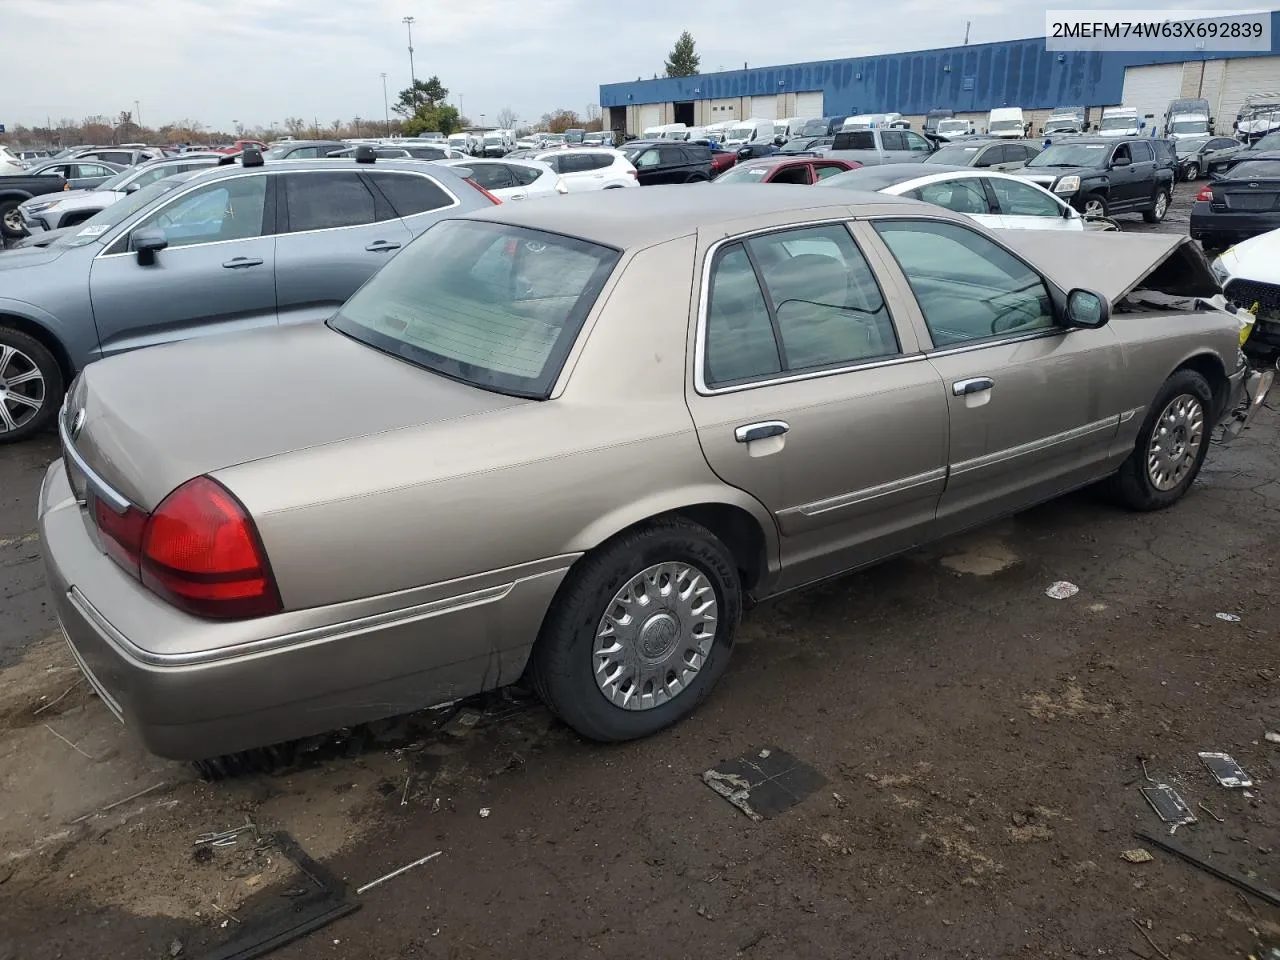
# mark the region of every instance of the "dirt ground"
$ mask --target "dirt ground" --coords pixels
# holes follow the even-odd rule
[[[148,758],[83,686],[43,607],[32,518],[39,463],[53,447],[0,451],[0,959],[214,957],[228,939],[255,935],[334,877],[359,910],[271,954],[275,958],[702,957],[890,958],[1099,957],[1239,958],[1280,939],[1280,911],[1133,835],[1169,835],[1139,791],[1149,777],[1174,785],[1199,819],[1171,837],[1215,866],[1280,889],[1280,812],[1270,787],[1280,773],[1280,688],[1280,611],[1270,602],[1280,531],[1280,415],[1268,409],[1233,448],[1215,448],[1193,493],[1175,509],[1151,516],[1121,512],[1084,493],[751,612],[721,687],[687,723],[644,742],[606,748],[584,743],[518,694],[403,719],[369,737],[328,744],[286,772],[204,784],[186,766]],[[764,751],[789,754],[812,770],[799,804],[756,822],[705,785],[703,771]],[[1228,751],[1255,780],[1249,792],[1217,786],[1196,753]],[[355,888],[439,850],[441,855],[361,894]],[[199,835],[245,827],[230,846],[198,844]],[[1063,601],[1044,594],[1059,579],[1080,587]],[[281,831],[317,863],[295,864]],[[1121,855],[1141,847],[1153,859],[1131,864]]]

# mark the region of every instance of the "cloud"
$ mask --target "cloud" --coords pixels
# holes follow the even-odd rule
[[[958,45],[970,20],[972,43],[1033,36],[1043,32],[1045,4],[1024,0],[972,0],[961,9],[949,0],[895,0],[891,7],[836,0],[811,9],[764,0],[652,0],[631,4],[593,0],[469,0],[465,3],[409,0],[0,0],[0,30],[8,50],[24,51],[25,66],[8,74],[4,123],[31,123],[132,110],[138,100],[142,120],[149,125],[186,118],[228,131],[235,119],[253,127],[295,116],[328,120],[383,117],[381,72],[387,72],[390,99],[410,81],[405,14],[414,16],[415,71],[419,79],[437,74],[473,120],[509,107],[530,121],[560,106],[582,112],[598,98],[599,84],[652,77],[681,31],[688,29],[697,40],[703,72],[737,68]],[[1107,7],[1110,0],[1072,3],[1072,7]]]

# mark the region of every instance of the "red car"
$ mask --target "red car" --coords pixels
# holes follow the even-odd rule
[[[714,179],[713,183],[778,183],[811,184],[825,178],[862,166],[858,162],[818,156],[789,156],[781,154],[776,154],[761,158],[740,161]]]
[[[265,152],[267,148],[266,144],[260,141],[248,139],[236,140],[233,145],[215,148],[213,152],[228,154],[236,154],[240,153],[247,147],[255,147],[261,151]]]

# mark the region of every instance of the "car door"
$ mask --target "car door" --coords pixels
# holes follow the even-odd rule
[[[281,178],[276,264],[276,300],[281,324],[326,319],[412,236],[389,203],[366,183],[358,169],[311,170],[282,173]]]
[[[1111,212],[1121,212],[1131,209],[1137,202],[1138,191],[1137,172],[1134,167],[1132,152],[1129,141],[1114,146],[1108,162],[1110,185],[1108,192],[1108,205]]]
[[[243,174],[177,191],[126,227],[92,262],[89,281],[91,301],[102,356],[169,341],[274,324],[276,320],[274,201],[275,181],[264,173]],[[150,257],[132,252],[131,237],[144,229],[164,232],[169,246]]]
[[[914,162],[922,160],[935,150],[929,141],[915,132],[908,130],[899,131],[907,148],[907,155],[904,159]]]
[[[1155,195],[1157,184],[1157,162],[1151,142],[1138,140],[1129,144],[1133,161],[1131,168],[1133,179],[1133,198],[1135,205],[1149,206]]]
[[[1118,339],[1108,327],[1069,330],[1059,324],[1055,297],[1039,273],[983,233],[957,223],[908,218],[875,220],[874,227],[913,294],[912,306],[918,308],[925,354],[943,382],[950,413],[948,479],[937,510],[940,535],[1016,510],[1087,482],[1103,473],[1121,418],[1124,355]]]
[[[895,163],[902,162],[908,162],[912,159],[904,131],[887,129],[882,129],[876,132],[881,144],[887,162]]]
[[[1079,230],[1083,225],[1079,218],[1069,215],[1070,209],[1066,204],[1044,190],[1029,183],[1006,177],[983,177],[982,181],[991,195],[998,213],[999,226],[1009,229],[1056,229]]]
[[[725,482],[751,493],[774,515],[781,535],[782,587],[801,585],[858,566],[926,540],[945,472],[947,404],[937,372],[921,358],[912,328],[901,324],[896,300],[886,297],[876,272],[885,268],[877,256],[866,257],[846,224],[835,222],[732,238],[708,237],[710,265],[699,318],[693,387],[688,391],[689,406],[708,463]]]
[[[904,195],[968,216],[989,227],[1001,227],[1002,223],[992,204],[992,199],[984,187],[981,177],[953,176],[906,191]]]

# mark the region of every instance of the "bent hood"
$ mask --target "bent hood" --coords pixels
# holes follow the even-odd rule
[[[1161,274],[1160,292],[1182,296],[1211,298],[1219,293],[1219,287],[1198,247],[1189,237],[1172,234],[1129,234],[1117,232],[1021,230],[1000,232],[1001,242],[1030,261],[1064,291],[1079,288],[1089,289],[1107,298],[1114,306],[1164,265],[1169,265]]]
[[[68,430],[83,409],[83,427],[70,441],[87,464],[120,493],[148,512],[182,482],[220,469],[322,445],[418,425],[474,415],[534,401],[505,396],[458,383],[381,352],[316,322],[205,338],[139,350],[88,365],[68,396],[61,421]]]
[[[1223,253],[1221,258],[1231,277],[1280,286],[1280,230],[1273,230],[1238,243]]]

